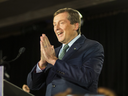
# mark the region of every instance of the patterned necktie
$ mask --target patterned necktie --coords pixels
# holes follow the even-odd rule
[[[59,58],[61,61],[64,55],[65,55],[66,51],[69,47],[67,43],[63,48],[63,49],[59,56]]]

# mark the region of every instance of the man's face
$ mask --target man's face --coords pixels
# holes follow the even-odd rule
[[[58,39],[58,41],[64,44],[67,44],[78,35],[77,31],[76,31],[78,28],[79,24],[78,23],[72,24],[69,23],[71,22],[67,19],[69,14],[66,12],[62,12],[64,13],[61,13],[55,16],[53,20],[54,30],[55,33]]]

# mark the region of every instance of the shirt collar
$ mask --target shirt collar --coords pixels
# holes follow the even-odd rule
[[[81,37],[81,34],[80,34],[77,36],[72,40],[68,43],[69,48],[72,46],[75,41]],[[63,48],[65,44],[63,44],[62,47]]]

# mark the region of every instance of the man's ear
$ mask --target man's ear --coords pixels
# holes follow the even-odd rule
[[[75,24],[75,31],[77,31],[79,27],[79,23],[75,23],[74,26]]]

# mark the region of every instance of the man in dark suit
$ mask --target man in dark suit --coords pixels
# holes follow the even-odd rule
[[[101,70],[103,65],[104,57],[104,51],[102,45],[96,41],[88,39],[83,35],[82,35],[80,30],[81,26],[81,19],[80,14],[78,11],[71,8],[64,8],[55,12],[53,22],[54,30],[59,42],[63,45],[59,47],[54,50],[54,48],[50,43],[46,35],[44,33],[40,38],[40,42],[41,56],[40,60],[37,65],[35,65],[31,72],[28,74],[27,83],[29,87],[31,90],[35,90],[46,89],[45,95],[48,96],[52,96],[56,94],[57,93],[65,91],[68,87],[72,89],[72,94],[81,94],[92,93],[96,93],[96,92],[98,85],[98,81]],[[65,50],[65,44],[67,48]]]

